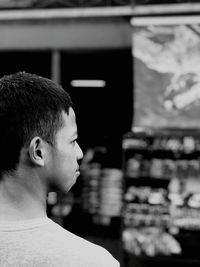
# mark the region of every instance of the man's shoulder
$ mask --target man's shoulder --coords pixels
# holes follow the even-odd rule
[[[64,251],[66,247],[70,251],[71,255],[76,256],[76,258],[86,262],[87,264],[84,266],[99,267],[119,267],[119,263],[115,259],[106,249],[89,241],[70,232],[62,227],[58,225],[54,225],[54,226],[57,230],[57,238],[61,240],[63,247]]]
[[[41,266],[64,267],[68,266],[73,267],[119,267],[118,263],[108,251],[102,247],[96,245],[89,241],[70,232],[51,220],[44,219],[40,220],[33,220],[28,222],[12,223],[9,225],[5,223],[0,226],[1,245],[5,248],[0,251],[0,266],[14,266],[18,267],[25,266]]]

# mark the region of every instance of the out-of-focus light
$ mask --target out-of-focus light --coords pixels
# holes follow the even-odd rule
[[[71,86],[74,87],[105,87],[106,83],[104,80],[72,80],[71,82]]]

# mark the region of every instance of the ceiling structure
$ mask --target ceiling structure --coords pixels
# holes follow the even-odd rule
[[[190,4],[193,3],[197,3],[200,1],[196,0],[189,0],[191,1],[185,0],[0,0],[0,9],[19,9],[40,8],[66,8],[91,7],[95,7],[103,6],[101,7],[118,6],[127,6],[148,5],[156,5],[181,4],[186,3]]]
[[[117,6],[130,5],[132,4],[132,0],[0,0],[0,7],[1,9],[5,9],[14,8],[14,9],[21,8],[57,8],[76,7],[84,7],[105,6]]]

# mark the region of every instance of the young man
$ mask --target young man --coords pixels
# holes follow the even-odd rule
[[[41,267],[118,267],[119,263],[114,259],[108,251],[101,247],[93,244],[69,232],[48,218],[46,214],[46,195],[52,191],[67,193],[79,177],[79,161],[83,156],[82,151],[77,142],[77,129],[75,115],[70,97],[62,88],[50,80],[39,76],[23,72],[10,75],[0,78],[0,204],[0,267],[29,267],[34,266]]]

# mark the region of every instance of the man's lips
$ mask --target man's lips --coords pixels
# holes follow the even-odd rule
[[[79,167],[76,171],[76,175],[79,176],[80,175],[80,171]]]

